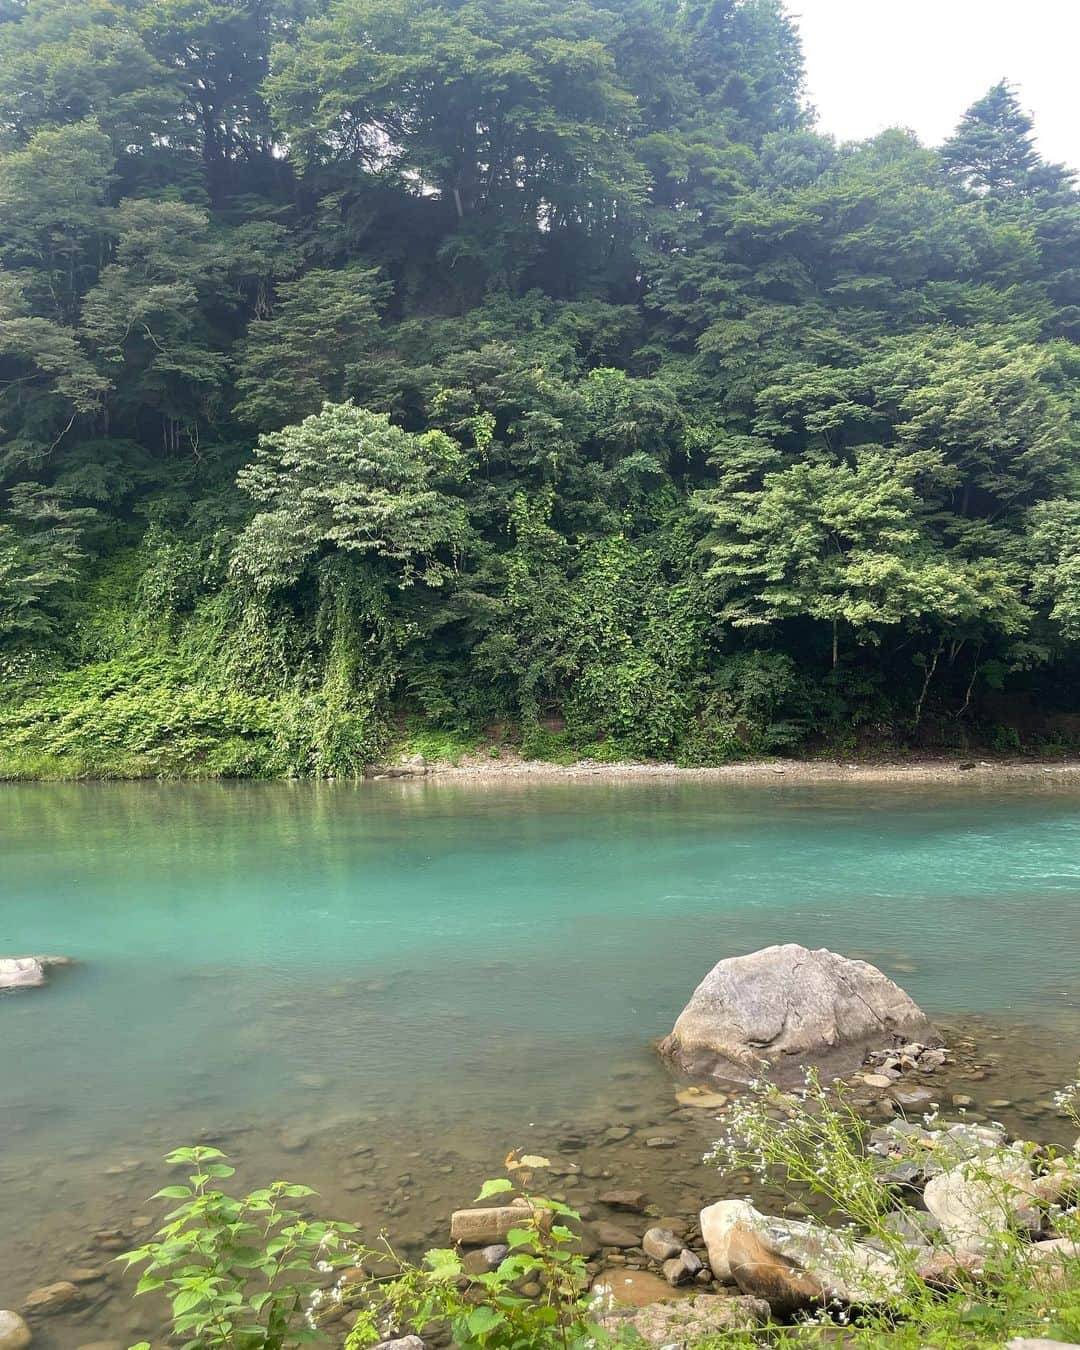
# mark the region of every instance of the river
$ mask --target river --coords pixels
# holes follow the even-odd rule
[[[934,1016],[975,1036],[979,1049],[964,1075],[1016,1128],[1049,1115],[1048,1091],[1077,1059],[1080,890],[1080,794],[1067,788],[647,782],[498,782],[477,783],[16,785],[0,789],[0,953],[72,955],[79,962],[40,990],[0,996],[0,1307],[19,1307],[28,1289],[109,1259],[92,1232],[113,1227],[144,1238],[161,1205],[145,1200],[162,1182],[161,1156],[173,1145],[212,1137],[236,1157],[245,1184],[283,1174],[319,1187],[328,1212],[395,1230],[408,1247],[443,1239],[446,1217],[515,1145],[550,1151],[561,1135],[628,1123],[632,1137],[598,1156],[597,1171],[651,1186],[664,1213],[683,1213],[722,1192],[699,1162],[710,1127],[674,1115],[674,1084],[650,1049],[716,959],[780,941],[826,946],[876,962]],[[152,1315],[117,1295],[43,1322],[38,1344],[67,1350],[108,1337],[121,1341],[157,1332]],[[648,1158],[633,1138],[665,1121],[686,1133],[678,1148]]]

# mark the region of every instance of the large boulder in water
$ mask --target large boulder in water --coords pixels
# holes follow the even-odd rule
[[[45,983],[47,969],[53,967],[73,964],[72,959],[63,957],[32,956],[28,957],[0,957],[0,989],[33,988]]]
[[[698,986],[670,1033],[660,1044],[660,1051],[689,1073],[743,1081],[768,1073],[779,1078],[792,1077],[808,1065],[841,1075],[856,1069],[868,1050],[913,1041],[934,1045],[942,1043],[925,1015],[904,991],[872,965],[822,949],[812,951],[798,944],[783,944],[719,962]]]

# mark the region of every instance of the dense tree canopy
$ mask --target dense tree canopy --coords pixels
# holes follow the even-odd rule
[[[970,108],[945,146],[926,148],[901,129],[846,146],[818,133],[804,98],[797,26],[778,0],[18,0],[0,18],[0,771],[345,773],[380,756],[404,723],[472,734],[498,723],[540,751],[560,725],[571,748],[708,762],[742,753],[826,743],[1016,742],[1006,709],[1040,707],[1042,735],[1064,735],[1080,653],[1080,202],[1070,171],[1042,159],[1018,93],[1004,80]]]

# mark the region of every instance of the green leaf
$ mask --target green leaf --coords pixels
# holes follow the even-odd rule
[[[468,1314],[465,1320],[467,1328],[473,1336],[482,1337],[488,1334],[503,1323],[506,1319],[504,1314],[486,1305],[481,1305]]]
[[[189,1198],[194,1193],[190,1187],[177,1184],[164,1187],[153,1194],[152,1199],[159,1198],[172,1198],[176,1199]]]
[[[476,1197],[476,1201],[487,1199],[493,1196],[515,1191],[515,1185],[507,1179],[491,1179],[484,1182],[479,1193]]]

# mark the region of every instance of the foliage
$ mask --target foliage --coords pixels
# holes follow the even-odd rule
[[[594,1320],[584,1259],[574,1248],[577,1211],[504,1178],[486,1181],[476,1199],[509,1201],[516,1191],[522,1221],[506,1235],[508,1254],[493,1271],[467,1276],[458,1249],[431,1249],[419,1265],[400,1258],[386,1239],[373,1249],[360,1242],[354,1225],[314,1219],[286,1203],[315,1196],[309,1187],[278,1181],[236,1199],[211,1184],[235,1174],[219,1149],[199,1146],[174,1150],[165,1161],[194,1167],[185,1184],[167,1185],[153,1197],[179,1201],[154,1240],[116,1259],[144,1268],[135,1294],[162,1292],[170,1301],[173,1333],[186,1347],[215,1346],[236,1350],[283,1350],[326,1339],[320,1324],[344,1306],[354,1314],[345,1350],[362,1350],[392,1330],[444,1328],[462,1350],[512,1350],[516,1347],[578,1347],[604,1345],[610,1338]],[[522,1183],[546,1160],[512,1155],[508,1160]],[[520,1287],[532,1283],[544,1291],[537,1297],[521,1294]]]
[[[935,1288],[918,1272],[937,1252],[948,1258],[951,1251],[944,1237],[919,1224],[920,1211],[885,1181],[864,1147],[866,1122],[853,1106],[842,1083],[823,1084],[812,1070],[803,1089],[793,1094],[762,1080],[726,1112],[724,1133],[709,1157],[721,1169],[747,1169],[760,1178],[795,1187],[793,1197],[822,1208],[836,1226],[831,1229],[843,1270],[843,1250],[856,1242],[869,1242],[887,1258],[895,1280],[879,1310],[860,1308],[856,1324],[844,1333],[845,1343],[860,1347],[998,1346],[1014,1335],[1074,1339],[1080,1328],[1080,1260],[1066,1253],[1051,1271],[1040,1259],[1028,1237],[1009,1223],[1018,1188],[1006,1179],[1011,1169],[996,1166],[1003,1153],[1015,1163],[1017,1155],[987,1144],[973,1157],[950,1157],[947,1134],[934,1154],[935,1162],[962,1167],[967,1178],[982,1185],[990,1202],[1002,1215],[1000,1231],[985,1247],[976,1267]],[[1020,1154],[1038,1169],[1051,1170],[1057,1161],[1070,1168],[1073,1160],[1033,1144],[1017,1144]],[[1048,1209],[1057,1235],[1074,1244],[1080,1233],[1075,1212],[1055,1204]],[[801,1327],[768,1337],[771,1345],[817,1344],[813,1331]],[[847,1323],[848,1312],[825,1309],[818,1318],[823,1342],[836,1334],[835,1320]],[[1061,1112],[1077,1119],[1077,1086],[1072,1084],[1055,1097]],[[904,1240],[904,1227],[925,1233],[928,1245],[917,1248]],[[724,1342],[749,1348],[758,1342],[748,1335]],[[925,1118],[927,1129],[938,1125],[936,1111]]]
[[[297,1346],[319,1339],[308,1320],[311,1298],[322,1283],[322,1274],[349,1263],[348,1235],[355,1231],[352,1225],[308,1219],[286,1202],[315,1194],[309,1187],[279,1181],[235,1200],[211,1184],[235,1174],[219,1149],[203,1146],[175,1149],[165,1161],[194,1168],[184,1183],[166,1186],[154,1197],[180,1201],[151,1242],[124,1255],[125,1264],[144,1266],[136,1294],[162,1290],[171,1302],[173,1332],[189,1350],[205,1346],[266,1348]]]
[[[601,1345],[607,1341],[587,1294],[588,1278],[584,1258],[574,1250],[574,1231],[567,1225],[580,1221],[577,1212],[560,1202],[536,1196],[521,1187],[521,1223],[506,1234],[509,1253],[494,1270],[466,1278],[460,1252],[452,1248],[430,1250],[418,1268],[391,1256],[398,1269],[391,1277],[374,1279],[349,1294],[366,1306],[346,1341],[346,1350],[359,1350],[383,1338],[380,1328],[409,1328],[421,1335],[439,1325],[447,1329],[454,1345],[466,1350],[508,1350],[523,1346],[580,1347]],[[519,1187],[503,1177],[485,1182],[476,1199],[508,1203]],[[520,1293],[521,1285],[534,1284],[544,1291],[538,1298]]]
[[[817,132],[804,98],[798,28],[781,0],[637,1],[630,5],[423,1],[19,0],[0,24],[0,654],[4,772],[354,774],[386,751],[403,720],[470,739],[512,728],[527,753],[675,758],[688,764],[843,744],[967,743],[1008,722],[1008,700],[1045,706],[1045,737],[1075,702],[1077,462],[1080,457],[1080,194],[1068,169],[1044,161],[1017,92],[1003,81],[976,102],[938,153],[898,129],[843,147]]]

